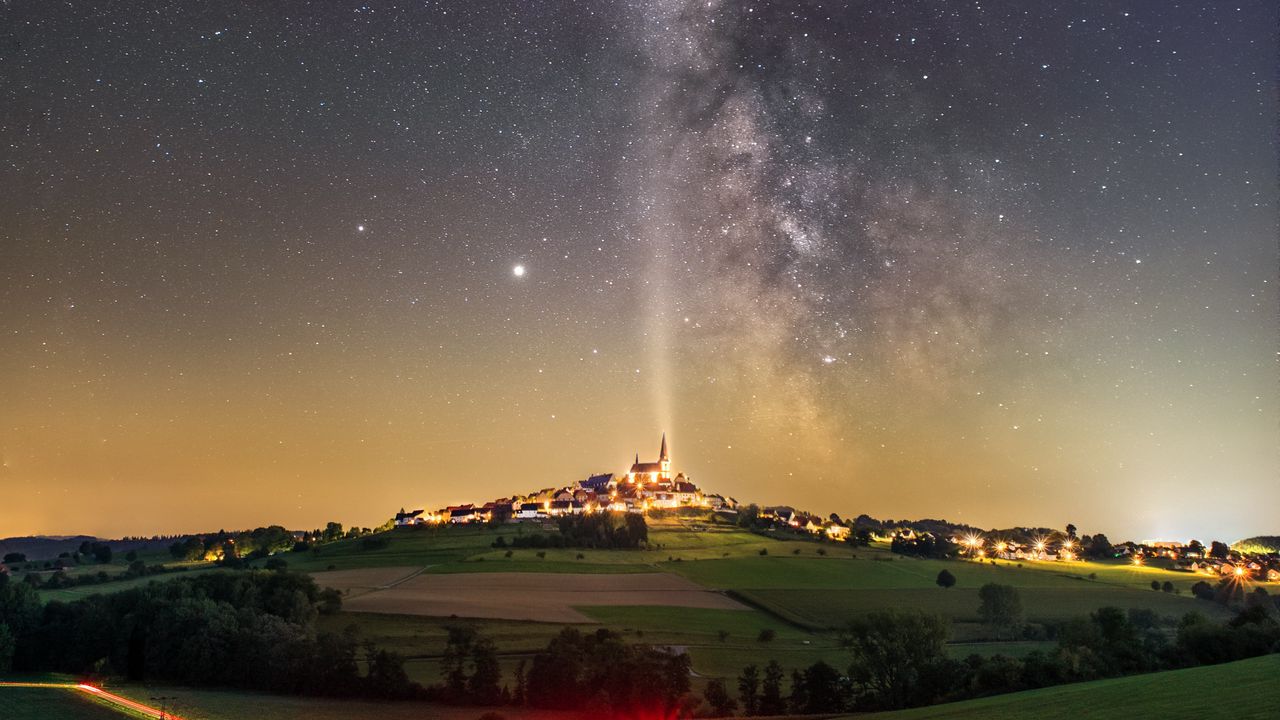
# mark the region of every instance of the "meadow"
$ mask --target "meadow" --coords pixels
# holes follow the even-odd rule
[[[955,658],[1001,654],[1016,657],[1055,646],[1042,639],[997,642],[978,620],[978,588],[989,581],[1018,587],[1029,623],[1039,624],[1082,616],[1102,606],[1149,609],[1170,621],[1194,610],[1218,620],[1230,616],[1221,606],[1192,598],[1190,588],[1200,577],[1156,567],[1107,562],[995,562],[927,560],[892,554],[882,545],[855,548],[841,543],[764,537],[707,514],[692,513],[651,519],[648,550],[537,549],[509,547],[516,538],[547,530],[528,525],[415,528],[327,544],[305,551],[279,554],[291,570],[313,573],[319,581],[346,591],[346,610],[320,619],[321,629],[336,631],[352,626],[360,638],[403,655],[410,678],[425,685],[438,682],[448,625],[466,623],[497,643],[505,682],[510,682],[517,664],[530,658],[569,622],[589,631],[599,626],[621,633],[627,640],[670,647],[691,657],[695,692],[717,677],[732,683],[744,665],[778,661],[787,673],[821,660],[841,668],[849,662],[835,632],[849,619],[884,608],[914,608],[948,617],[953,625],[946,653]],[[642,576],[612,584],[605,576],[623,573],[670,579],[728,603],[724,606],[678,607],[663,603],[662,595],[626,598],[607,592],[568,593],[573,587],[641,586]],[[525,590],[509,584],[523,577],[545,591],[569,582],[555,600],[569,610],[544,623],[501,610],[518,606]],[[272,697],[263,707],[279,707],[279,718],[305,707],[312,718],[361,717],[362,703]],[[185,690],[192,718],[235,717],[245,693]],[[164,575],[41,593],[46,599],[67,600],[182,575]],[[415,605],[414,597],[446,598],[469,587],[453,604]],[[402,705],[373,703],[381,717],[397,717]],[[955,576],[956,586],[943,589],[935,581],[943,568]],[[1152,591],[1151,581],[1171,582],[1176,593]],[[508,718],[560,717],[503,710]],[[482,578],[454,579],[459,573],[494,574],[492,583]],[[209,566],[196,564],[188,572],[210,572]],[[455,716],[474,718],[473,708]]]
[[[1177,670],[1067,685],[896,712],[849,716],[879,720],[986,720],[993,717],[1008,720],[1129,720],[1133,718],[1195,718],[1199,720],[1270,720],[1277,717],[1280,700],[1280,655],[1272,655],[1218,665]]]

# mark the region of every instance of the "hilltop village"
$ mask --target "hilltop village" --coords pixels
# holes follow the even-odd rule
[[[1065,562],[1089,559],[1124,559],[1137,566],[1157,560],[1172,569],[1208,576],[1237,576],[1280,582],[1280,559],[1273,553],[1245,553],[1216,541],[1207,547],[1194,540],[1188,543],[1155,541],[1112,544],[1102,535],[1076,537],[1074,525],[1063,532],[1045,528],[1019,528],[987,532],[938,520],[880,521],[865,515],[846,521],[834,513],[826,516],[802,512],[788,506],[741,505],[734,497],[705,492],[683,473],[673,473],[668,441],[663,433],[656,461],[642,462],[638,453],[626,474],[600,473],[564,486],[544,488],[522,495],[500,498],[480,504],[453,505],[430,511],[423,509],[396,512],[393,522],[396,527],[451,524],[538,522],[563,517],[608,511],[643,514],[653,511],[691,508],[743,515],[739,524],[805,534],[826,540],[862,544],[875,540],[889,542],[896,552],[929,556],[958,556],[978,560]]]
[[[430,512],[422,509],[397,512],[393,521],[397,527],[427,524],[457,524],[530,521],[604,511],[612,511],[642,514],[651,510],[688,507],[737,512],[738,503],[734,498],[704,492],[682,473],[672,474],[671,453],[664,433],[656,462],[641,462],[638,453],[629,471],[624,474],[607,473],[595,474],[566,486],[543,488],[527,494],[496,499],[479,505],[467,504],[449,506]]]

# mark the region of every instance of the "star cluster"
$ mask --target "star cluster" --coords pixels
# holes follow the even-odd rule
[[[483,499],[617,468],[667,430],[679,465],[705,486],[746,499],[856,515],[941,517],[983,525],[1073,523],[1119,536],[1242,535],[1273,530],[1264,509],[1276,506],[1277,345],[1276,10],[1270,3],[1022,3],[616,0],[569,2],[56,3],[14,0],[0,7],[0,354],[0,483],[10,491],[0,522],[14,532],[151,533],[338,519],[372,525],[401,505]],[[1254,498],[1245,508],[1190,499],[1211,489]]]

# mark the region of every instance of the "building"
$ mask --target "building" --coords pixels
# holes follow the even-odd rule
[[[662,437],[658,461],[641,463],[637,452],[635,460],[627,476],[629,483],[654,483],[669,484],[671,480],[670,468],[671,462],[666,439],[664,433]]]
[[[421,509],[407,512],[402,508],[395,516],[394,521],[394,525],[399,527],[415,525],[424,523],[425,519],[422,516],[425,511]]]

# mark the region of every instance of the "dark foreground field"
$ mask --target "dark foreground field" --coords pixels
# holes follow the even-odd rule
[[[1194,718],[1198,720],[1269,720],[1277,717],[1280,704],[1280,654],[1226,664],[1076,684],[897,712],[840,717],[844,720],[856,717],[878,720],[1081,720],[1131,720],[1135,718]],[[328,700],[209,690],[127,687],[114,690],[143,702],[158,695],[177,696],[176,710],[187,720],[297,720],[362,720],[369,717],[387,720],[476,720],[484,711],[476,708],[450,708],[418,703],[383,703]],[[0,688],[0,718],[7,720],[111,720],[137,716],[108,709],[72,691],[57,689]],[[584,720],[580,715],[505,708],[499,711],[508,720]]]
[[[1280,716],[1280,655],[1270,655],[1226,664],[1081,683],[898,712],[856,716],[881,720],[985,720],[993,718],[1004,720],[1129,720],[1139,718],[1194,718],[1198,720],[1272,720]]]

